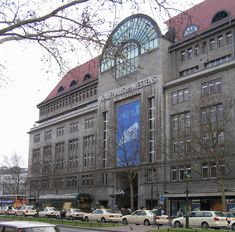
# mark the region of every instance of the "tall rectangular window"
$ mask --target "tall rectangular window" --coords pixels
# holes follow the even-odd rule
[[[75,123],[71,123],[70,126],[70,133],[77,132],[78,130],[78,126],[79,126],[78,122],[73,122]]]
[[[202,179],[208,179],[209,177],[209,170],[208,165],[209,164],[206,163],[202,164]]]
[[[185,61],[185,55],[186,57],[185,50],[184,50],[180,52],[180,55],[181,61]]]
[[[86,129],[94,127],[95,118],[93,117],[85,119],[85,124],[84,122],[85,129]]]
[[[83,138],[83,166],[86,168],[91,168],[95,166],[95,137],[94,135],[90,135]]]
[[[211,51],[215,49],[215,39],[213,38],[209,40],[209,50]]]
[[[50,129],[49,131],[45,131],[44,136],[44,140],[50,140],[52,136],[52,132]]]
[[[219,48],[223,46],[223,40],[224,42],[223,35],[219,35],[217,38],[217,47]]]
[[[171,180],[173,181],[177,181],[177,171],[176,167],[171,167]]]
[[[102,116],[103,118],[103,166],[102,164],[103,168],[106,168],[107,164],[107,160],[108,144],[108,112],[103,112]]]
[[[149,161],[150,163],[154,163],[156,160],[156,125],[156,102],[155,97],[152,97],[148,99],[149,107],[149,142]]]
[[[56,131],[56,135],[57,137],[65,135],[64,134],[65,129],[64,126],[60,127],[58,127]]]
[[[64,142],[60,142],[62,143],[57,143],[55,146],[55,168],[56,170],[60,170],[64,168],[64,155],[65,157],[64,150]]]
[[[35,134],[34,137],[34,143],[40,142],[40,134]]]
[[[232,32],[230,31],[225,34],[226,38],[226,44],[231,44],[232,42]]]
[[[192,47],[191,47],[187,49],[187,58],[190,59],[192,58]]]
[[[78,139],[72,139],[74,140],[69,140],[68,147],[68,162],[69,168],[74,168],[78,167],[79,163],[79,146],[78,148],[79,143]]]

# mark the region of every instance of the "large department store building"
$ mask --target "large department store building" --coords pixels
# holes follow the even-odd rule
[[[47,198],[83,194],[89,194],[91,207],[130,207],[130,188],[127,173],[134,172],[133,185],[135,208],[144,207],[149,208],[161,206],[171,215],[175,215],[179,208],[186,209],[185,197],[188,193],[190,209],[221,209],[221,182],[226,198],[228,209],[235,207],[235,177],[234,166],[235,156],[233,147],[234,133],[234,108],[233,104],[235,81],[234,37],[235,33],[235,0],[207,0],[166,22],[169,31],[163,36],[157,23],[147,15],[140,14],[132,15],[121,22],[111,34],[101,55],[73,69],[66,74],[43,102],[38,105],[39,119],[30,131],[29,158],[29,195],[38,200]],[[213,129],[213,137],[205,128],[215,127],[220,130]],[[226,118],[230,114],[230,119]]]

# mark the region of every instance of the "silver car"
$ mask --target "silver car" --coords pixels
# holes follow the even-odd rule
[[[43,232],[59,232],[58,226],[51,224],[37,222],[19,221],[6,221],[4,222],[0,222],[0,231],[4,231],[19,232]]]

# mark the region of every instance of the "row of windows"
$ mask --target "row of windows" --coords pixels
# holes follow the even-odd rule
[[[214,94],[223,92],[222,91],[222,87],[221,78],[217,78],[219,79],[216,79],[204,82],[201,85],[201,96],[205,96]],[[176,104],[188,101],[190,100],[190,92],[189,88],[184,88],[186,89],[182,89],[172,92],[172,104]]]
[[[176,91],[175,90],[172,94],[172,104],[175,104],[187,101],[189,101],[190,97],[190,92],[188,88],[184,89],[183,89]]]
[[[87,90],[80,91],[71,95],[72,96],[67,97],[64,99],[58,101],[49,105],[45,106],[40,109],[40,115],[42,116],[51,112],[53,112],[57,110],[65,107],[72,104],[76,103],[80,101],[96,95],[97,93],[97,86],[92,87],[85,89]]]
[[[65,161],[66,163],[65,154],[65,145],[64,141],[59,143],[55,144],[55,157],[54,162],[53,164],[52,147],[51,145],[43,147],[42,165],[40,162],[40,148],[34,149],[33,148],[32,155],[32,173],[37,173],[39,169],[37,168],[41,167],[44,174],[45,173],[51,173],[54,169],[57,170],[63,170],[65,167]],[[94,147],[95,143],[95,135],[90,135],[92,136],[88,136],[84,137],[83,142],[84,149],[83,150],[83,167],[93,167],[95,164],[95,151]],[[74,168],[78,167],[79,163],[79,151],[78,146],[79,142],[78,139],[73,139],[68,142],[68,154],[67,161],[68,165],[70,168]]]
[[[70,176],[66,177],[61,177],[53,179],[43,179],[40,181],[36,180],[32,180],[31,183],[31,188],[34,189],[42,188],[43,189],[48,189],[52,187],[59,188],[71,188],[78,187],[79,185],[79,177],[75,176]],[[90,175],[82,175],[80,181],[81,187],[90,187],[94,185],[94,178],[92,174],[88,174]],[[101,176],[102,181],[101,179],[103,185],[107,185],[108,183],[107,173],[102,173]]]
[[[205,149],[210,148],[216,146],[220,146],[224,144],[224,134],[223,127],[218,128],[219,122],[223,123],[224,117],[224,109],[223,104],[218,104],[212,106],[201,108],[200,115],[202,126],[201,130],[202,136],[202,148]],[[172,148],[173,154],[185,154],[191,152],[191,140],[190,131],[185,129],[190,127],[191,122],[190,121],[190,112],[184,112],[186,113],[181,113],[171,116],[171,126]]]
[[[201,171],[199,174],[201,175],[201,179],[203,180],[214,179],[218,177],[220,174],[220,176],[224,176],[225,174],[225,166],[224,164],[220,164],[219,167],[219,171],[216,167],[216,164],[213,162],[209,163],[202,163],[201,166]],[[185,181],[186,179],[186,173],[188,174],[189,172],[191,179],[193,174],[191,168],[191,166],[190,165],[186,166],[188,165],[184,166],[178,166],[180,167],[172,166],[171,169],[171,181]]]
[[[232,60],[232,57],[230,53],[229,55],[223,56],[212,60],[205,63],[204,64],[204,68],[210,68],[224,63]],[[180,71],[180,77],[184,77],[185,76],[190,75],[199,71],[199,66],[198,65],[191,68],[186,69],[182,71]]]
[[[223,56],[210,61],[205,63],[204,66],[205,68],[209,68],[222,64],[231,60],[232,60],[232,57],[230,53],[229,55]]]
[[[183,50],[180,53],[180,58],[181,62],[192,59],[192,58],[200,55],[200,54],[204,54],[208,52],[206,51],[211,51],[217,48],[220,48],[224,46],[224,45],[231,44],[232,42],[232,33],[233,32],[229,31],[224,34],[220,34],[217,38],[212,38],[207,41],[205,41],[200,44],[196,44],[196,45]]]
[[[95,119],[94,117],[86,119],[85,118],[84,127],[86,129],[94,127]],[[77,132],[79,128],[79,123],[77,122],[73,122],[75,123],[71,123],[69,129],[70,133],[72,133]],[[65,127],[63,126],[56,128],[56,137],[63,136],[65,132]],[[52,137],[52,130],[49,130],[44,132],[44,140],[50,140]],[[34,143],[40,142],[40,133],[34,135]]]

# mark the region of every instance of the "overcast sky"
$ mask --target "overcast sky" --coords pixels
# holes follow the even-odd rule
[[[16,153],[24,158],[24,166],[27,166],[27,162],[29,142],[29,137],[27,133],[33,125],[39,118],[39,114],[36,105],[46,98],[51,91],[62,77],[58,77],[57,71],[46,74],[45,71],[45,63],[41,61],[41,52],[39,48],[31,44],[23,45],[19,43],[7,43],[1,46],[1,56],[5,58],[6,73],[8,77],[8,82],[4,87],[0,87],[0,104],[1,108],[0,127],[0,164],[3,164],[3,157]],[[180,8],[185,9],[192,5],[191,1],[195,4],[203,0],[171,0],[180,4]],[[154,10],[143,10],[143,7],[139,13],[145,13],[154,18],[162,28],[162,22],[160,22],[156,13],[153,16]],[[119,19],[129,16],[129,11],[123,11]],[[86,61],[81,58],[79,62],[82,63]],[[75,65],[71,63],[71,69]],[[86,52],[83,52],[83,57]]]

